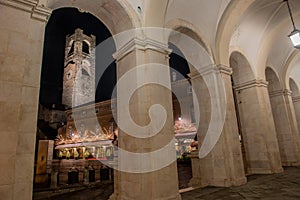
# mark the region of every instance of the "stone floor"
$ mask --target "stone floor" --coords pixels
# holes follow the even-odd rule
[[[253,175],[248,177],[248,183],[242,186],[237,187],[223,188],[209,187],[201,189],[197,189],[187,192],[181,194],[183,200],[192,200],[199,199],[216,200],[220,199],[225,200],[253,199],[276,200],[289,200],[300,199],[300,167],[290,167],[285,169],[283,173],[270,175]],[[50,193],[34,193],[34,199],[48,199],[63,200],[67,199],[78,200],[107,200],[109,196],[113,191],[113,185],[110,181],[110,183],[100,184],[100,183],[93,185],[96,187],[82,188],[70,193],[61,194],[57,191],[55,196],[54,192]]]
[[[225,200],[253,199],[276,200],[291,200],[300,199],[300,167],[290,167],[285,169],[283,173],[270,175],[253,175],[248,177],[248,183],[242,186],[237,187],[223,188],[216,188],[210,187],[199,189],[184,193],[182,193],[182,200],[193,200],[197,199],[216,200],[220,199]]]

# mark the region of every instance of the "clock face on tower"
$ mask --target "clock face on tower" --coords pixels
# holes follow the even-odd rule
[[[68,80],[72,79],[73,76],[75,72],[74,69],[75,71],[75,65],[76,65],[74,60],[69,61],[65,66],[64,69],[64,80],[68,81]]]
[[[93,36],[90,37],[84,34],[82,29],[76,29],[74,34],[66,36],[65,59],[63,72],[62,76],[63,82],[63,86],[62,103],[69,108],[76,106],[78,106],[92,102],[94,100],[95,92],[95,57],[96,57],[94,49],[95,49],[96,38]]]
[[[65,77],[66,75],[66,80],[70,80],[71,79],[73,74],[72,69],[70,69],[66,72]]]

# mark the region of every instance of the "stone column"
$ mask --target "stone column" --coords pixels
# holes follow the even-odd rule
[[[294,109],[297,123],[298,127],[298,131],[300,131],[300,96],[294,96],[292,97]],[[299,133],[300,135],[300,132]]]
[[[0,61],[1,65],[0,70],[0,151],[0,198],[8,200],[15,199],[32,199],[33,174],[34,170],[34,158],[38,105],[38,101],[40,82],[40,76],[44,35],[45,23],[51,12],[36,1],[16,0],[1,0],[0,3],[0,38]]]
[[[276,132],[267,88],[268,82],[261,80],[254,80],[235,86],[234,85],[235,90],[240,122],[240,131],[242,135],[242,142],[245,148],[246,168],[247,174],[260,174],[277,173],[283,171],[281,164],[281,162]]]
[[[205,137],[207,137],[206,133],[209,127],[209,123],[211,123],[212,111],[211,107],[216,97],[212,97],[208,89],[204,76],[210,76],[210,80],[215,81],[216,74],[220,73],[220,77],[223,82],[223,85],[225,89],[226,103],[225,121],[219,138],[216,144],[210,153],[203,158],[200,159],[199,162],[192,163],[193,176],[195,175],[190,182],[191,186],[195,187],[216,186],[225,187],[241,185],[246,183],[240,143],[239,139],[237,122],[236,118],[235,109],[232,91],[231,77],[230,76],[232,72],[231,68],[224,66],[210,66],[201,71],[201,75],[192,71],[190,75],[193,88],[198,101],[200,113],[200,120],[198,132],[199,149],[201,149]],[[211,85],[211,90],[214,91],[219,90],[219,85]]]
[[[179,192],[175,148],[174,143],[171,143],[169,150],[165,148],[171,142],[174,137],[172,106],[172,98],[170,90],[157,84],[151,83],[154,81],[160,81],[165,82],[171,89],[170,77],[168,63],[170,50],[162,43],[148,39],[143,39],[134,38],[117,51],[115,55],[117,62],[117,75],[118,79],[117,102],[119,135],[118,164],[118,168],[115,172],[114,189],[114,193],[109,199],[123,200],[140,199],[146,200],[159,199],[164,200],[181,199]],[[155,104],[161,105],[166,112],[166,117],[158,110],[154,112],[149,110]],[[158,124],[163,124],[162,129],[159,129],[157,134],[152,135],[156,130]],[[135,129],[131,123],[130,118],[140,127]],[[129,94],[131,86],[137,89],[133,94]],[[131,115],[127,117],[123,115],[128,108]],[[150,83],[141,87],[137,84],[144,82]],[[121,102],[127,100],[128,93],[130,98],[129,102],[124,104]],[[164,67],[159,66],[153,63],[164,65]],[[152,114],[152,121],[149,119]],[[163,118],[167,121],[159,120]],[[144,134],[146,137],[142,138]]]
[[[270,93],[270,100],[275,124],[277,135],[278,140],[281,159],[283,166],[300,166],[300,153],[299,149],[300,141],[299,133],[295,114],[291,96],[291,92],[288,90],[281,90],[275,91]]]

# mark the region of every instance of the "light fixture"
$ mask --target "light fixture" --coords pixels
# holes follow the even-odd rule
[[[288,35],[292,42],[294,47],[298,49],[300,49],[300,31],[297,29],[296,29],[293,17],[291,11],[290,7],[289,2],[288,0],[284,0],[287,4],[290,17],[292,22],[293,28],[294,30]]]
[[[180,122],[182,120],[181,116],[179,116],[178,119]]]

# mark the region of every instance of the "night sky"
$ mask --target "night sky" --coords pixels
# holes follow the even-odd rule
[[[99,44],[111,36],[109,31],[102,22],[92,15],[88,13],[81,13],[75,8],[64,8],[53,11],[45,30],[45,36],[43,57],[41,77],[40,103],[44,105],[61,104],[62,100],[63,78],[65,45],[66,35],[73,34],[76,28],[82,29],[84,34],[88,35],[88,36],[92,34],[96,36],[96,44]],[[115,51],[115,47],[111,45],[109,48],[105,48],[104,53],[102,48],[101,52],[96,50],[96,83],[97,81],[96,97],[95,101],[97,102],[111,99],[112,92],[116,82],[116,65],[112,56]],[[170,66],[178,71],[185,76],[190,72],[186,61],[183,57],[181,52],[173,45],[169,43],[169,46],[176,54],[172,53],[170,56]],[[106,64],[109,67],[103,72]],[[103,73],[98,83],[98,81],[101,73]],[[108,65],[107,60],[111,61]],[[182,56],[175,55],[177,54],[178,54]]]

